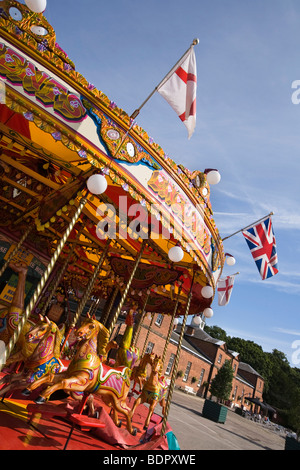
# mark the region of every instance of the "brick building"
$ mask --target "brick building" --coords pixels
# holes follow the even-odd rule
[[[190,386],[196,395],[206,398],[210,396],[208,389],[209,384],[226,360],[231,362],[234,373],[230,403],[231,405],[251,409],[252,404],[246,401],[246,397],[262,399],[264,380],[251,366],[240,361],[238,352],[228,350],[226,342],[213,338],[202,329],[203,325],[196,325],[193,321],[185,329],[175,385],[178,388],[184,389]],[[171,317],[167,315],[154,314],[154,320],[145,316],[136,345],[140,348],[140,353],[153,352],[159,355],[163,354],[170,325]],[[164,377],[171,377],[175,357],[181,328],[179,323],[172,331],[171,338],[166,351],[164,366]],[[125,330],[125,326],[122,321],[116,326],[115,337],[121,338]]]

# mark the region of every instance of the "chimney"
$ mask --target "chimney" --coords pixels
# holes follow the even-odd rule
[[[190,336],[194,336],[195,330],[193,326],[189,325],[188,325],[186,330],[186,334]]]

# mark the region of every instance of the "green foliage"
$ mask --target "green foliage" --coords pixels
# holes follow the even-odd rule
[[[286,426],[300,433],[300,369],[291,367],[284,353],[274,348],[273,353],[263,351],[261,346],[251,341],[245,340],[240,338],[228,336],[225,331],[216,326],[209,327],[205,326],[205,331],[213,337],[225,341],[228,349],[238,352],[240,361],[248,364],[254,368],[265,380],[265,384],[263,398],[266,402],[275,407],[282,418],[284,418]]]
[[[205,325],[204,330],[212,337],[219,340],[227,342],[228,337],[227,336],[226,332],[221,328],[217,326],[213,326],[209,327],[210,326]]]
[[[211,383],[210,391],[213,396],[217,397],[218,401],[225,400],[229,399],[232,388],[232,384],[234,373],[231,365],[229,361],[225,361],[223,365],[218,371]]]

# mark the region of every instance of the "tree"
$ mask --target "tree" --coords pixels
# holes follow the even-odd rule
[[[228,336],[225,331],[216,326],[209,327],[205,326],[205,331],[213,337],[225,341],[228,349],[233,350],[239,353],[239,360],[248,364],[254,368],[264,379],[265,383],[263,395],[263,399],[272,406],[276,408],[285,426],[300,433],[300,369],[291,367],[285,354],[277,349],[273,349],[272,353],[263,351],[262,347],[254,342],[235,337]],[[216,390],[213,394],[217,396]]]
[[[229,338],[224,330],[216,325],[212,326],[205,325],[204,330],[207,333],[213,338],[218,339],[227,343],[227,342]]]
[[[225,400],[229,399],[232,388],[232,384],[234,373],[231,365],[229,361],[225,361],[223,365],[218,371],[211,383],[210,391],[212,395],[217,397],[218,401]]]

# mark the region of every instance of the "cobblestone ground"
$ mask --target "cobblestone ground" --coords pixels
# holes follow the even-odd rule
[[[255,422],[238,415],[229,409],[225,424],[216,423],[202,416],[203,399],[175,390],[173,394],[168,420],[178,441],[181,450],[284,450],[285,442],[285,433],[274,426],[269,426]],[[157,406],[155,412],[159,412],[159,406]]]

